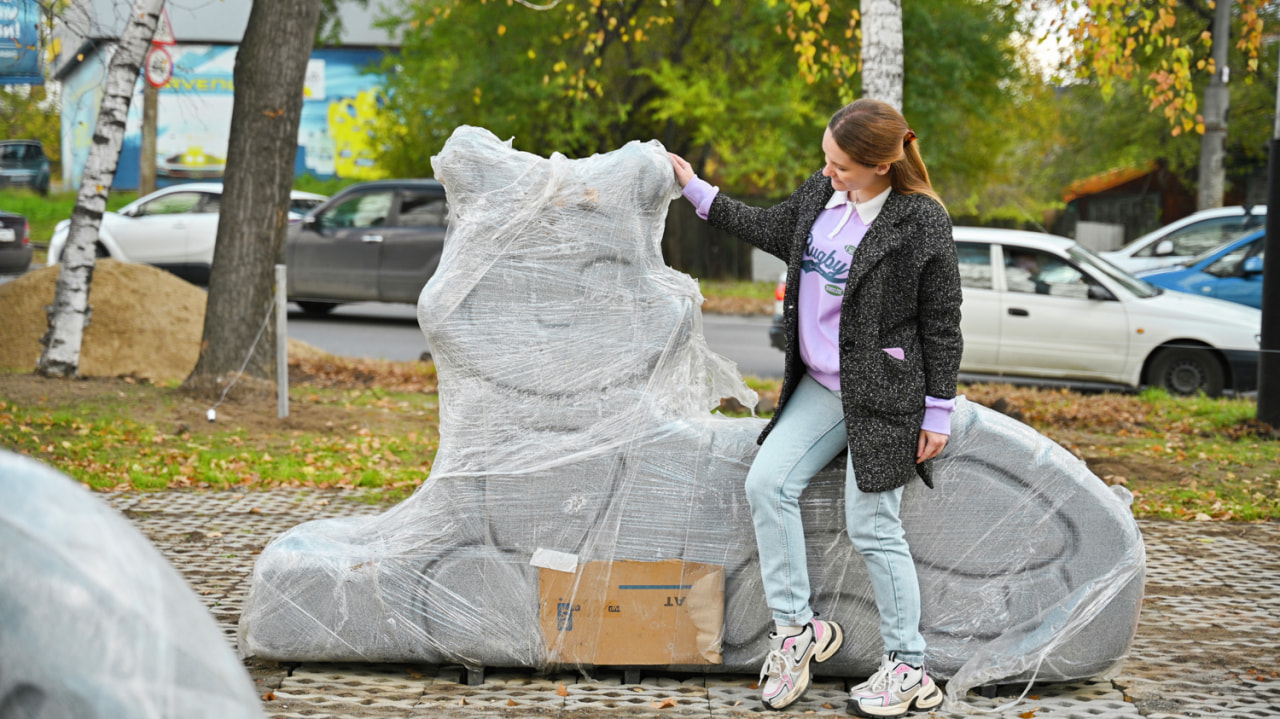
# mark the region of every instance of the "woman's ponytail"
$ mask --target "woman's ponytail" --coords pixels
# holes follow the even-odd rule
[[[923,194],[942,204],[941,199],[931,186],[927,169],[918,151],[916,135],[899,112],[886,103],[864,97],[845,106],[834,114],[828,126],[838,146],[853,160],[871,166],[887,163],[890,167],[889,176],[893,189],[903,194]]]

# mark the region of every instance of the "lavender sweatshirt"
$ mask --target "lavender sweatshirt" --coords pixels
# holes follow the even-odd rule
[[[801,356],[810,376],[833,392],[840,392],[839,361],[839,321],[843,295],[853,254],[883,206],[891,190],[887,189],[867,202],[857,203],[850,200],[846,192],[836,192],[815,222],[809,234],[802,265],[798,304],[799,334]],[[922,429],[950,435],[950,417],[955,405],[955,399],[940,399],[926,396]],[[704,219],[719,189],[696,177],[683,189],[683,194],[697,209],[698,216]],[[883,348],[887,354],[901,360],[904,352],[901,348]]]

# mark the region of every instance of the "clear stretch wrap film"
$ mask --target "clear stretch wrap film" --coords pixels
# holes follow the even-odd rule
[[[425,483],[413,496],[380,516],[306,522],[273,541],[257,561],[240,627],[241,653],[283,660],[419,661],[548,668],[561,640],[540,626],[539,556],[568,557],[569,568],[591,562],[680,560],[723,568],[723,622],[717,663],[694,662],[674,668],[755,673],[763,660],[772,623],[761,584],[755,538],[742,485],[764,420],[722,417],[711,411],[724,396],[756,403],[733,364],[709,351],[703,336],[697,283],[664,264],[659,247],[666,211],[679,192],[662,145],[634,142],[608,153],[575,160],[522,153],[483,129],[459,127],[432,164],[450,200],[451,223],[441,264],[421,294],[418,316],[438,367],[441,446]],[[954,436],[937,466],[935,491],[913,482],[904,499],[904,523],[920,574],[928,665],[956,696],[980,684],[1079,679],[1105,673],[1125,658],[1136,629],[1145,569],[1142,540],[1127,504],[1064,449],[1019,422],[961,399],[953,421]],[[844,532],[842,457],[817,477],[802,498],[814,608],[846,627],[846,646],[816,671],[828,675],[866,676],[877,669],[882,648],[865,567]]]
[[[0,717],[103,719],[260,719],[264,715],[252,681],[205,606],[147,538],[116,511],[77,482],[27,457],[0,450]]]

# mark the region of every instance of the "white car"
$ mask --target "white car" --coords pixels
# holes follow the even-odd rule
[[[1239,304],[1161,289],[1120,270],[1072,240],[1054,235],[987,228],[955,227],[954,231],[963,286],[962,328],[965,344],[960,371],[964,373],[1020,376],[1116,384],[1129,387],[1158,386],[1172,393],[1219,395],[1227,388],[1240,392],[1256,390],[1262,312]]]
[[[96,246],[97,256],[157,266],[197,284],[207,284],[213,257],[223,184],[216,182],[196,182],[165,187],[136,200],[117,211],[104,213]],[[295,221],[328,198],[323,195],[294,190],[291,194],[289,221]],[[70,220],[63,220],[55,227],[48,250],[48,264],[54,264],[59,260],[68,235]]]
[[[1233,206],[1210,209],[1194,213],[1138,238],[1118,250],[1098,253],[1104,259],[1131,273],[1183,264],[1198,255],[1262,227],[1266,220],[1266,205],[1249,207]]]
[[[965,382],[999,378],[1020,378],[1134,388],[1157,385],[1174,394],[1220,394],[1228,388],[1240,393],[1256,389],[1262,312],[1240,304],[1163,290],[1114,267],[1071,239],[1045,234],[990,228],[954,227],[963,290],[962,321],[964,348],[960,369]],[[770,334],[774,347],[785,347],[781,308],[784,283],[778,285],[779,300]]]

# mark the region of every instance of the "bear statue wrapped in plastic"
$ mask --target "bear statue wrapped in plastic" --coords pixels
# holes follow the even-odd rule
[[[421,294],[418,315],[437,365],[440,405],[439,452],[416,494],[380,516],[307,522],[274,539],[258,559],[240,626],[241,653],[279,660],[412,661],[543,668],[564,662],[538,596],[544,556],[568,558],[570,571],[591,562],[680,562],[723,568],[722,610],[695,666],[704,671],[757,672],[773,622],[764,597],[743,484],[764,421],[712,413],[725,396],[754,407],[755,397],[732,364],[709,350],[702,334],[698,283],[663,263],[660,245],[668,205],[679,194],[665,151],[658,142],[637,143],[587,158],[543,157],[516,150],[484,129],[461,126],[432,161],[450,201],[450,225],[440,266]],[[1144,546],[1127,504],[1069,452],[1019,422],[960,398],[953,420],[953,437],[935,467],[935,490],[913,482],[903,500],[904,525],[919,572],[930,671],[951,681],[952,697],[974,686],[1022,680],[1073,680],[1099,675],[1124,660],[1136,629],[1144,576]],[[802,498],[815,607],[847,628],[845,646],[822,670],[866,677],[877,668],[881,651],[877,616],[864,565],[844,533],[842,457],[817,477]]]

